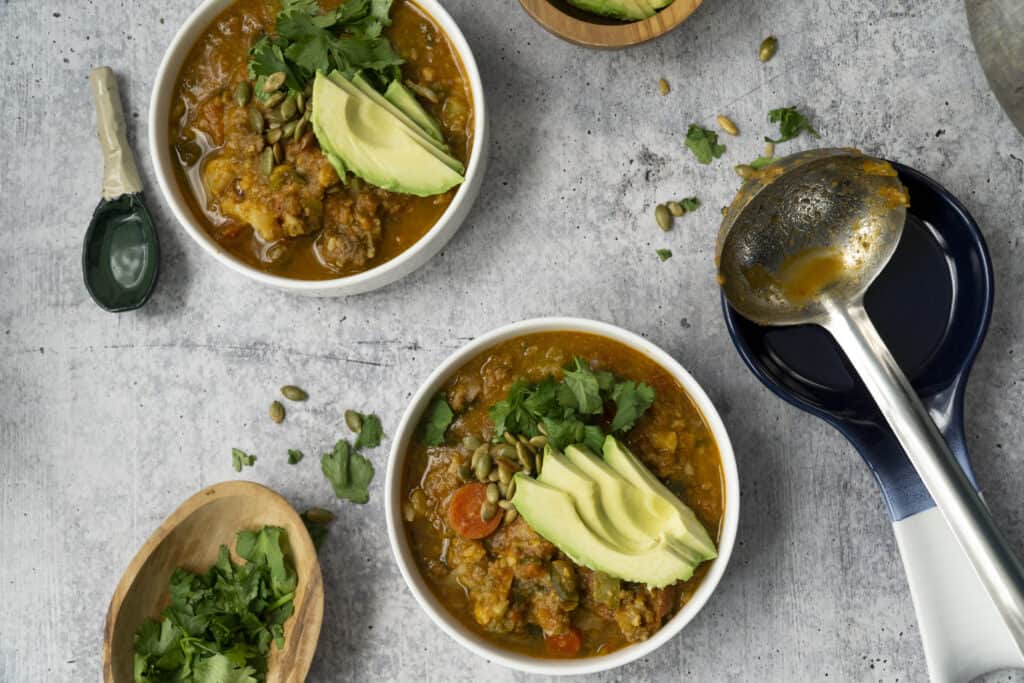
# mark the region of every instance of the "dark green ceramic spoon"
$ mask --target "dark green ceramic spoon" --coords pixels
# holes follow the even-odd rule
[[[141,182],[132,152],[127,142],[125,121],[116,78],[110,67],[99,67],[90,73],[90,85],[95,99],[99,140],[104,154],[103,198],[95,210],[84,240],[82,261],[85,285],[93,299],[101,308],[114,313],[140,308],[148,299],[156,283],[159,264],[159,243],[152,219],[143,199]]]

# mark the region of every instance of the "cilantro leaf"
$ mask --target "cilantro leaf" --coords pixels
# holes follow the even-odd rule
[[[656,253],[660,260],[663,262],[671,258],[673,254],[671,250],[667,249],[657,249]]]
[[[603,412],[603,401],[600,394],[600,387],[597,378],[585,360],[577,356],[573,356],[572,365],[564,369],[564,384],[569,390],[574,401],[574,405],[564,407],[571,407],[581,414],[586,415],[597,414]]]
[[[368,448],[373,448],[379,446],[383,433],[381,422],[379,418],[376,414],[370,414],[368,415],[361,415],[362,421],[362,427],[358,434],[357,438],[354,445],[355,449]]]
[[[535,436],[540,433],[537,428],[538,416],[532,414],[527,406],[526,401],[533,392],[530,384],[520,378],[514,382],[507,397],[490,408],[489,414],[495,426],[495,432],[500,435],[506,432],[525,434],[529,436]]]
[[[691,212],[696,210],[700,205],[700,200],[696,197],[690,197],[688,198],[680,199],[679,202],[686,212]]]
[[[257,683],[258,679],[253,676],[257,671],[250,666],[235,666],[224,654],[216,654],[211,657],[203,658],[198,661],[194,667],[192,680],[196,683]]]
[[[443,445],[445,441],[445,433],[453,420],[454,414],[442,393],[434,399],[429,407],[421,426],[423,442],[431,446]]]
[[[725,145],[719,144],[717,134],[696,124],[691,124],[686,135],[685,143],[701,164],[708,164],[715,158],[721,157],[727,149]]]
[[[331,483],[336,496],[341,499],[346,499],[361,505],[369,501],[369,495],[368,487],[374,475],[374,468],[368,459],[353,451],[349,443],[345,440],[339,440],[331,452],[323,454],[321,460],[321,468],[324,475]]]
[[[293,465],[299,463],[303,459],[304,455],[301,450],[293,449],[288,449],[287,453],[288,455],[288,463]]]
[[[586,425],[584,429],[583,443],[592,451],[596,453],[601,453],[605,439],[605,435],[601,428],[593,425]]]
[[[811,126],[807,118],[797,111],[795,107],[788,107],[771,110],[768,114],[768,122],[778,123],[780,135],[778,139],[774,139],[765,136],[765,142],[780,143],[793,139],[804,131],[816,138],[820,137],[816,130]]]
[[[236,472],[241,472],[244,467],[252,467],[256,460],[256,456],[252,456],[237,448],[232,448],[232,463],[233,467]]]
[[[775,157],[760,156],[749,164],[752,168],[757,169],[761,169],[767,166],[775,161]]]
[[[282,537],[284,530],[279,527],[264,526],[259,532],[247,531],[240,531],[236,537],[236,551],[239,556],[250,562],[269,567],[272,587],[275,595],[282,595],[295,591],[297,578],[294,571],[287,567],[281,545]]]
[[[616,412],[611,425],[611,432],[627,431],[634,425],[636,420],[652,405],[655,397],[654,389],[647,385],[629,380],[616,385],[612,392],[611,398],[616,405]]]

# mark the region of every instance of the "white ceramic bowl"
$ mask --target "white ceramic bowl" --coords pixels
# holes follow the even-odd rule
[[[312,296],[338,296],[362,293],[384,286],[410,273],[434,256],[453,236],[468,214],[479,192],[485,170],[488,151],[488,131],[483,87],[474,56],[460,29],[437,0],[414,0],[444,30],[460,57],[469,80],[474,100],[474,139],[464,181],[446,210],[434,226],[414,244],[391,260],[361,273],[329,280],[309,281],[277,276],[260,271],[237,259],[208,235],[194,215],[185,198],[186,188],[180,188],[175,176],[169,141],[169,114],[177,76],[190,51],[200,35],[233,0],[204,0],[178,31],[164,55],[154,83],[149,112],[149,146],[160,190],[178,221],[195,241],[222,264],[256,282],[286,291]]]
[[[389,540],[400,570],[412,594],[433,621],[460,644],[481,657],[524,672],[549,675],[581,675],[612,669],[646,656],[678,634],[704,606],[723,576],[733,550],[739,519],[739,488],[736,462],[727,432],[715,408],[701,387],[683,367],[664,351],[635,334],[606,323],[576,318],[552,317],[534,319],[504,326],[479,337],[450,356],[434,371],[414,396],[395,434],[386,473],[385,506]],[[719,449],[725,478],[725,511],[717,557],[690,601],[652,637],[604,656],[576,659],[545,659],[533,657],[496,646],[462,625],[435,596],[421,575],[406,538],[400,507],[403,499],[402,472],[406,453],[412,442],[425,409],[455,371],[478,354],[503,341],[523,335],[553,331],[572,331],[596,334],[619,342],[648,356],[673,375],[699,408],[712,432]]]

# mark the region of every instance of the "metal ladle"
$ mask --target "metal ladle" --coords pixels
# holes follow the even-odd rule
[[[835,338],[878,406],[998,610],[1019,650],[1024,654],[1024,570],[995,525],[987,507],[971,485],[927,411],[867,315],[863,302],[866,290],[890,260],[902,233],[908,201],[905,191],[890,164],[849,149],[826,149],[798,153],[773,163],[746,181],[728,211],[718,238],[716,254],[719,280],[729,304],[743,316],[761,325],[818,324]]]

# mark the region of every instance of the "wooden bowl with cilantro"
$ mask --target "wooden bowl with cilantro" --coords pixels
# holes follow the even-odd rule
[[[175,681],[259,683],[302,683],[307,675],[317,644],[323,615],[323,584],[316,550],[302,519],[283,497],[265,487],[251,482],[231,481],[208,487],[187,500],[159,526],[130,562],[113,595],[104,627],[103,672],[106,683]]]
[[[481,336],[445,360],[415,395],[394,437],[385,486],[388,532],[397,563],[414,597],[437,625],[470,651],[513,669],[547,675],[579,675],[611,669],[649,654],[679,632],[705,604],[725,570],[736,537],[739,492],[735,462],[727,434],[712,404],[695,380],[668,354],[640,337],[612,325],[574,318],[544,318],[513,324]]]

